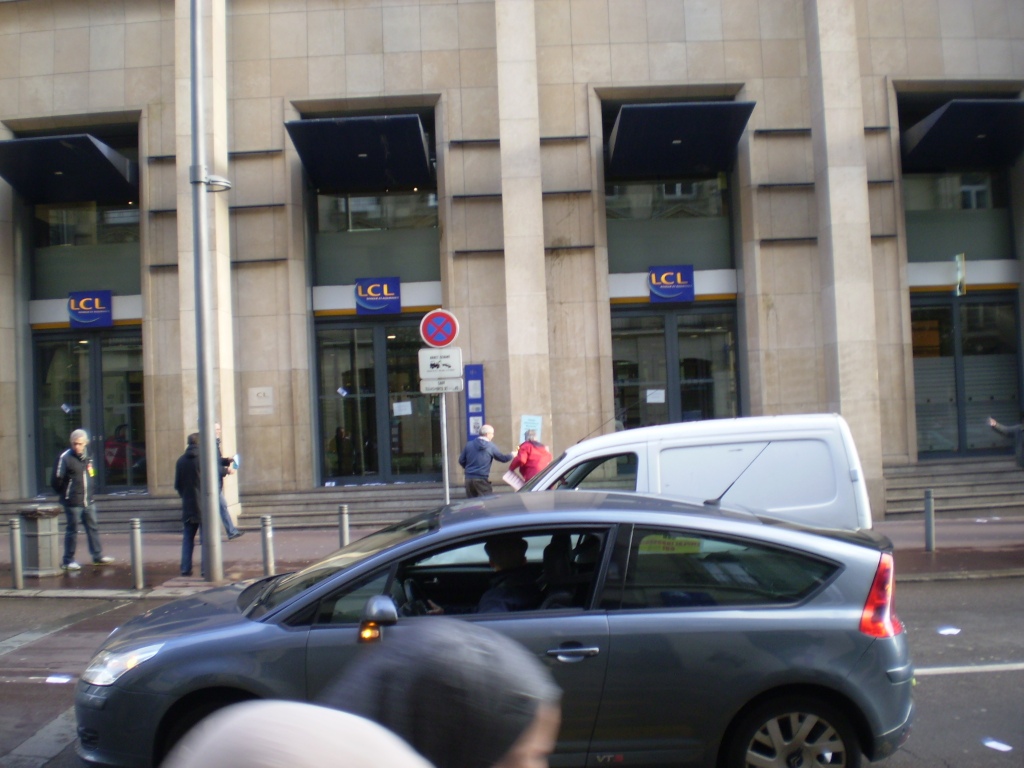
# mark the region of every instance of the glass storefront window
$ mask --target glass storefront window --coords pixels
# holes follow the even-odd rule
[[[366,196],[342,195],[318,195],[318,232],[348,232],[382,230],[436,228],[438,224],[437,198],[434,192],[420,192],[416,193]]]
[[[727,199],[722,195],[726,185],[724,174],[712,178],[686,179],[670,182],[648,183],[623,183],[606,186],[606,210],[608,219],[642,220],[728,216]]]
[[[93,202],[35,205],[34,219],[31,300],[66,298],[69,292],[87,287],[100,287],[111,290],[115,295],[137,295],[141,293],[140,217],[138,206],[129,202],[117,205],[101,205]]]

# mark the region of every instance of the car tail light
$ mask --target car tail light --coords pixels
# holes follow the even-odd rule
[[[894,572],[893,555],[887,552],[881,555],[873,582],[863,609],[860,625],[860,631],[869,636],[879,638],[894,637],[904,631],[904,626],[893,610]]]

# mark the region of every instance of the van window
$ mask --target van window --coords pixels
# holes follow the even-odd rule
[[[549,490],[569,489],[633,491],[637,490],[638,459],[636,453],[623,453],[610,456],[604,456],[588,460],[574,465],[547,486]]]

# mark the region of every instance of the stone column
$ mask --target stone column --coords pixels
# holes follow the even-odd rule
[[[0,469],[0,498],[11,499],[20,497],[22,493],[20,434],[19,424],[23,418],[24,408],[19,407],[18,377],[30,369],[20,367],[15,320],[20,290],[16,276],[15,239],[12,219],[13,191],[5,181],[0,180],[0,448],[9,459]],[[11,139],[11,133],[0,125],[0,140]]]
[[[192,162],[190,48],[190,0],[176,0],[175,51],[175,89],[177,177],[177,222],[183,434],[187,435],[198,428],[197,360],[195,345],[195,304],[194,255],[192,249],[192,192],[188,171]],[[214,420],[222,424],[223,444],[233,453],[237,448],[235,410],[235,377],[230,262],[229,192],[207,194],[209,207],[207,248],[212,284],[212,311],[205,341],[213,346],[214,367],[213,376],[216,402],[212,404]],[[210,0],[206,5],[210,14],[204,18],[204,80],[206,141],[208,156],[205,160],[210,175],[228,177],[227,75],[226,50],[227,23],[224,0]],[[229,482],[224,485],[233,514],[237,514],[237,483]]]
[[[884,503],[874,283],[858,42],[855,7],[846,0],[804,0],[812,132],[818,212],[818,240],[823,328],[826,408],[841,413],[849,423],[856,440],[875,517],[884,516]]]
[[[540,143],[537,54],[534,0],[495,0],[499,126],[507,329],[509,357],[510,421],[516,437],[520,430],[520,418],[524,413],[543,417],[543,441],[551,444],[551,396]],[[504,448],[504,437],[499,435],[496,442]]]

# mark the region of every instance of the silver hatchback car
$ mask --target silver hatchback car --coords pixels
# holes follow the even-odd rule
[[[893,609],[893,560],[889,541],[878,533],[812,531],[751,516],[634,494],[576,493],[507,495],[458,503],[373,533],[302,571],[216,589],[151,610],[112,632],[85,671],[75,692],[80,756],[89,763],[113,766],[154,766],[192,725],[221,706],[251,698],[314,700],[356,654],[361,633],[385,643],[429,610],[485,624],[518,640],[544,660],[564,691],[562,727],[552,766],[681,765],[709,768],[848,766],[884,758],[905,742],[911,725],[913,668],[903,627]],[[517,541],[526,553],[514,576],[493,569],[488,551],[498,539]],[[515,593],[510,599],[495,598],[504,587]]]

